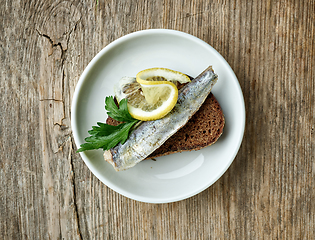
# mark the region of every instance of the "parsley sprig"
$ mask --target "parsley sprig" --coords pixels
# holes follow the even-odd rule
[[[97,149],[101,148],[104,150],[108,150],[114,147],[121,142],[123,145],[128,138],[130,130],[135,124],[139,122],[139,120],[133,118],[130,114],[128,110],[127,103],[127,99],[124,99],[119,102],[119,109],[115,103],[114,99],[111,95],[110,97],[106,97],[105,102],[105,108],[108,112],[106,113],[115,120],[123,122],[117,126],[114,126],[99,122],[97,122],[97,126],[92,126],[92,130],[87,131],[91,136],[85,138],[86,143],[82,144],[81,145],[77,152],[82,152],[88,150]]]

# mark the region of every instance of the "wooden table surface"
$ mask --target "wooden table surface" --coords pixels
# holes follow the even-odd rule
[[[48,0],[0,0],[0,100],[0,182],[0,239],[315,239],[315,39],[315,4],[313,0],[219,0],[209,1],[201,0],[127,1],[80,0],[70,1]],[[167,204],[151,204],[138,202],[124,197],[108,188],[92,174],[76,151],[70,124],[70,108],[75,87],[83,70],[95,55],[109,43],[122,36],[135,31],[151,28],[162,28],[179,30],[193,35],[212,45],[229,63],[239,80],[244,96],[247,115],[244,138],[237,156],[227,172],[213,185],[199,194],[186,200]]]

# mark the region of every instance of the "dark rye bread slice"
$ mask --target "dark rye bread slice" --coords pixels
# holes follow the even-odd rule
[[[206,99],[204,103],[200,108],[187,123],[187,124],[171,137],[159,148],[146,158],[150,159],[179,152],[195,150],[198,150],[207,146],[209,146],[216,142],[223,132],[223,128],[225,123],[225,119],[221,108],[218,102],[211,92]],[[121,123],[109,117],[105,123],[112,125],[117,125]]]

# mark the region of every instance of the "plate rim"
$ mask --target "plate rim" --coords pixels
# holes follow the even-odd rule
[[[147,29],[130,33],[119,38],[110,43],[106,46],[98,53],[96,54],[85,68],[76,85],[71,105],[71,126],[72,132],[76,146],[80,146],[80,140],[77,132],[73,130],[78,128],[75,118],[78,100],[84,81],[96,62],[111,49],[118,45],[135,37],[150,34],[169,34],[187,38],[196,42],[204,47],[212,50],[225,64],[227,68],[229,68],[231,74],[236,82],[237,89],[242,101],[241,110],[241,134],[236,145],[235,152],[230,156],[232,156],[230,160],[219,174],[214,179],[204,186],[187,194],[183,194],[180,196],[169,198],[155,198],[140,196],[116,187],[109,182],[91,166],[90,161],[84,152],[80,152],[81,157],[89,169],[101,182],[114,191],[128,198],[138,201],[148,203],[168,203],[180,201],[189,198],[202,192],[216,182],[228,169],[234,160],[239,150],[243,140],[245,130],[246,114],[245,103],[243,93],[237,77],[231,67],[221,54],[209,44],[202,40],[190,34],[176,30],[168,29]]]

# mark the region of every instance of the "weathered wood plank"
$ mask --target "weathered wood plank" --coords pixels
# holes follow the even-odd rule
[[[313,239],[315,235],[314,199],[315,195],[315,67],[315,2],[301,0],[263,1],[219,0],[210,2],[198,0],[154,1],[11,1],[1,0],[0,5],[0,52],[1,65],[0,78],[0,116],[0,180],[2,184],[0,188],[0,232],[3,239],[211,239]],[[201,38],[218,50],[229,63],[237,75],[244,94],[247,114],[246,129],[242,146],[234,162],[229,169],[214,185],[192,198],[175,203],[155,205],[137,202],[126,198],[112,191],[93,176],[75,151],[70,124],[71,102],[76,83],[87,64],[107,44],[128,33],[147,28],[170,28],[186,32]]]

